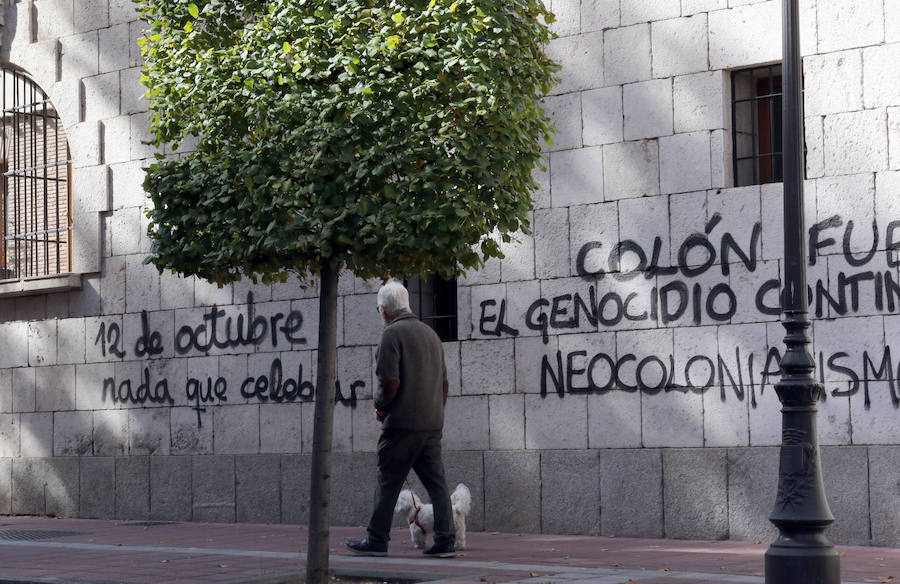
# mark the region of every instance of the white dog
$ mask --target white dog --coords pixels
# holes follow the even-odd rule
[[[395,512],[404,515],[409,523],[410,535],[415,547],[419,549],[425,548],[426,535],[433,535],[434,527],[434,519],[433,508],[431,504],[423,504],[420,498],[408,489],[404,489],[399,496],[395,508]],[[464,550],[466,546],[466,517],[470,511],[471,501],[471,495],[469,489],[460,482],[450,496],[453,514],[453,520],[456,533],[455,549]]]

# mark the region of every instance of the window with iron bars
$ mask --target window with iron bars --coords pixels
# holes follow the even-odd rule
[[[2,179],[0,193],[0,279],[17,279],[57,275],[71,272],[72,253],[71,244],[72,225],[71,206],[71,163],[66,135],[57,112],[44,91],[24,72],[5,65],[2,69],[3,102],[2,136],[0,143],[2,150]]]
[[[780,64],[764,66],[733,71],[731,76],[732,112],[733,168],[735,186],[748,186],[782,181],[782,69]]]
[[[442,280],[433,274],[424,279],[414,278],[404,280],[404,284],[408,289],[411,310],[425,323],[435,330],[442,341],[452,341],[457,340],[457,323],[458,317],[456,280]]]

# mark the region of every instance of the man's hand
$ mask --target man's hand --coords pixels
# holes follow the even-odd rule
[[[377,421],[379,422],[383,422],[385,415],[386,417],[386,412],[383,410],[375,409],[375,416]]]

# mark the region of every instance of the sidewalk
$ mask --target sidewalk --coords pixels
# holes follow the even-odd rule
[[[142,583],[237,583],[276,584],[303,581],[307,529],[302,526],[277,525],[172,523],[20,517],[0,517],[0,584],[42,582],[107,584],[115,582]],[[496,533],[468,533],[469,549],[452,559],[426,559],[409,544],[408,529],[395,529],[388,558],[355,557],[344,553],[343,540],[363,536],[363,528],[332,528],[331,568],[345,581],[397,582],[430,581],[442,584],[492,582],[635,584],[715,584],[732,583],[763,584],[763,556],[769,543],[716,542]],[[900,583],[900,549],[854,547],[840,547],[843,583]]]

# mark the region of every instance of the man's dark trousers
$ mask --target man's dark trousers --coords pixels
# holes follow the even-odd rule
[[[441,457],[441,443],[442,431],[415,431],[395,429],[382,430],[378,445],[378,471],[374,510],[368,526],[367,537],[369,543],[378,546],[386,546],[389,540],[394,508],[405,479],[410,469],[414,470],[426,489],[433,505],[435,524],[434,543],[455,542],[455,532],[452,520],[452,510]]]

